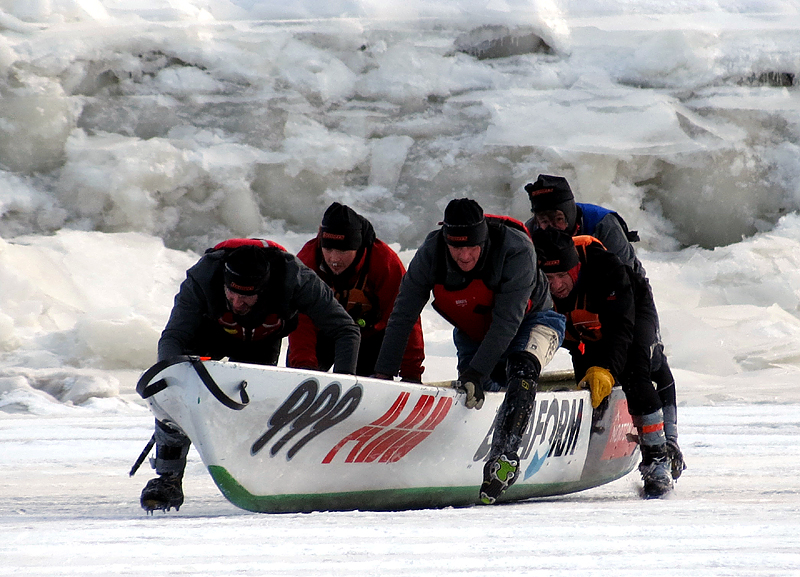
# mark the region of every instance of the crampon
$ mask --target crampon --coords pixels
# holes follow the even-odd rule
[[[484,480],[480,488],[480,499],[483,504],[494,504],[499,496],[510,486],[517,480],[520,460],[516,453],[506,453],[489,460],[484,467]]]
[[[156,510],[169,511],[173,506],[177,512],[183,503],[184,499],[182,488],[182,477],[175,475],[162,475],[158,477],[150,480],[146,485],[142,492],[140,500],[141,506],[148,514],[152,514]]]

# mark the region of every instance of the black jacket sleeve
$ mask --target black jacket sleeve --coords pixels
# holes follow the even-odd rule
[[[586,283],[589,310],[598,314],[601,325],[602,338],[598,341],[586,343],[586,349],[584,362],[587,366],[600,366],[608,369],[618,381],[626,365],[628,349],[632,341],[635,318],[635,299],[628,268],[614,255],[609,252],[591,247],[587,249],[587,262],[582,269],[580,283]]]
[[[210,291],[220,255],[209,254],[205,256],[187,271],[186,279],[182,283],[176,296],[171,314],[158,342],[158,360],[160,361],[188,353],[204,319],[209,313],[213,297]],[[220,275],[219,283],[223,282]]]

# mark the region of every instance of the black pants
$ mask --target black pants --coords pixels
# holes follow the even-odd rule
[[[361,376],[369,376],[373,374],[375,365],[384,337],[385,331],[380,331],[367,334],[362,333],[357,362],[356,375]],[[324,338],[318,334],[317,340],[316,353],[320,371],[328,371],[334,364],[334,354],[335,350],[334,341],[331,339]]]
[[[637,315],[634,327],[633,341],[628,350],[627,361],[620,379],[620,383],[627,397],[630,415],[647,415],[662,409],[662,401],[653,384],[653,374],[662,368],[666,361],[658,335],[658,322],[656,316],[649,316]]]

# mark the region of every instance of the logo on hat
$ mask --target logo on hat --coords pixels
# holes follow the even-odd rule
[[[343,241],[346,239],[346,235],[342,234],[336,234],[328,232],[323,231],[322,237],[323,239],[327,239],[339,241]]]
[[[257,287],[253,285],[242,285],[235,282],[235,281],[230,280],[226,283],[226,287],[230,290],[242,294],[253,293],[257,291]]]

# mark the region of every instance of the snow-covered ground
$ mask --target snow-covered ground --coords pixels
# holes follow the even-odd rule
[[[128,478],[127,471],[153,426],[145,409],[86,416],[78,409],[65,416],[14,416],[0,420],[3,468],[0,472],[0,543],[1,575],[143,575],[419,576],[516,574],[520,575],[659,576],[693,576],[796,575],[800,562],[797,534],[800,529],[800,420],[797,405],[751,404],[682,407],[682,442],[690,467],[679,481],[674,495],[669,500],[641,501],[636,473],[608,485],[574,495],[500,506],[388,513],[358,512],[264,515],[238,510],[221,496],[193,450],[184,484],[188,500],[180,511],[146,517],[137,504],[145,474]]]
[[[249,0],[0,0],[0,495],[0,575],[498,575],[796,575],[800,570],[800,227],[800,3],[795,0],[497,0],[285,2]],[[523,185],[541,173],[564,174],[580,199],[617,209],[643,238],[637,249],[654,287],[668,353],[677,379],[681,441],[689,466],[671,499],[643,502],[637,497],[638,474],[581,494],[494,507],[389,513],[250,514],[225,502],[193,450],[185,481],[187,501],[180,511],[146,517],[137,502],[149,471],[126,475],[152,431],[152,417],[133,389],[139,374],[155,360],[155,345],[185,271],[206,247],[231,236],[267,236],[296,251],[314,234],[324,207],[339,199],[367,216],[406,261],[452,197],[471,196],[492,212],[528,217]],[[451,378],[455,367],[449,325],[428,309],[424,312],[428,381]],[[566,356],[557,357],[554,368],[568,367]]]

